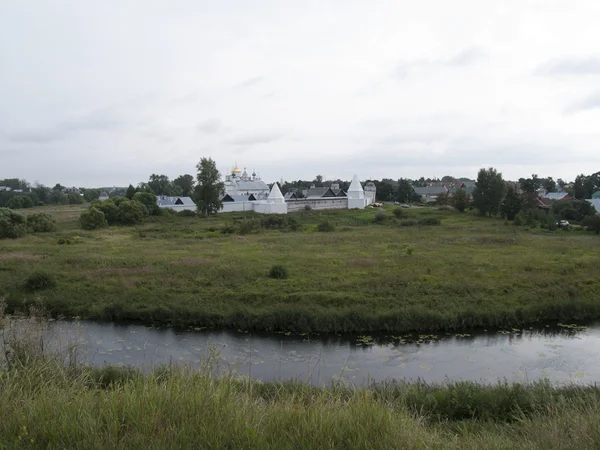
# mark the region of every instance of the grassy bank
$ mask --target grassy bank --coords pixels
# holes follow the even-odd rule
[[[290,215],[303,225],[303,231],[287,232],[268,230],[247,234],[222,234],[241,214],[227,214],[208,219],[184,217],[159,217],[139,227],[116,227],[88,232],[78,229],[77,220],[80,208],[72,206],[52,210],[61,222],[59,231],[0,241],[0,293],[12,307],[41,300],[53,313],[92,319],[131,320],[188,326],[308,332],[358,332],[457,329],[479,326],[505,327],[545,321],[573,321],[600,317],[600,280],[596,274],[600,263],[600,239],[590,233],[517,228],[502,221],[434,209],[406,209],[410,226],[400,226],[388,206],[383,213],[388,218],[376,224],[378,210],[317,212],[307,211]],[[28,276],[42,269],[56,282],[50,289],[33,291],[25,286]],[[272,265],[284,265],[289,275],[287,279],[271,279],[268,275]],[[416,226],[409,220],[420,221],[429,218],[441,218],[441,226]],[[315,231],[323,220],[335,225],[335,231],[326,233]]]
[[[108,368],[92,370],[79,367],[66,368],[56,360],[39,357],[0,371],[0,448],[84,448],[88,449],[187,448],[270,448],[274,449],[319,448],[401,449],[414,448],[468,448],[587,449],[600,447],[600,393],[597,388],[587,387],[554,388],[543,384],[529,386],[513,385],[484,386],[468,383],[443,386],[403,385],[357,389],[340,386],[320,389],[298,384],[257,383],[226,376],[215,378],[204,372],[194,372],[179,368],[163,368],[150,375],[143,375],[128,369]]]

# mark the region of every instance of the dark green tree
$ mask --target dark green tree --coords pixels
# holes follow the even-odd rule
[[[157,216],[161,214],[161,210],[157,203],[156,196],[147,192],[138,192],[133,196],[133,200],[141,203],[147,207],[149,215]]]
[[[509,186],[504,197],[501,204],[500,209],[502,216],[509,220],[514,220],[517,214],[522,210],[523,206],[523,200],[521,197],[512,186]]]
[[[473,204],[479,211],[483,215],[497,215],[502,199],[503,199],[506,186],[501,174],[496,169],[492,167],[488,169],[483,168],[479,171],[475,189],[473,195]]]
[[[90,203],[97,199],[99,199],[98,198],[100,194],[100,190],[98,189],[86,189],[83,194],[83,196],[84,200]]]
[[[403,203],[406,202],[411,202],[413,199],[413,191],[414,193],[413,187],[410,182],[406,179],[402,178],[398,180],[398,186],[396,192],[396,200]]]
[[[557,184],[553,179],[552,177],[548,177],[546,178],[541,180],[541,184],[544,189],[549,193],[552,192],[556,192],[557,188]]]
[[[177,195],[188,197],[192,195],[194,190],[195,183],[194,176],[187,174],[178,176],[173,182],[173,186],[180,189],[180,193],[176,194]]]
[[[107,227],[108,223],[105,216],[103,212],[91,205],[87,210],[82,213],[80,217],[80,223],[82,228],[87,230],[91,230],[99,228]]]
[[[215,161],[210,158],[202,158],[197,166],[197,183],[194,194],[194,197],[198,207],[198,211],[203,215],[215,214],[222,206],[221,197],[224,192],[224,184],[221,180],[221,176],[216,166]]]
[[[470,201],[468,194],[462,189],[458,189],[452,197],[452,204],[459,212],[463,212],[469,207]]]
[[[172,185],[167,175],[163,175],[153,174],[149,177],[148,186],[152,191],[156,195],[172,195]]]
[[[317,175],[313,181],[313,182],[317,188],[318,187],[322,186],[324,178],[322,175]]]
[[[130,184],[127,190],[125,195],[127,199],[132,200],[137,191],[135,187],[134,186]]]
[[[593,215],[588,216],[584,219],[583,224],[588,227],[596,233],[597,235],[600,234],[600,214],[594,214],[596,215],[591,216]]]
[[[124,225],[133,225],[143,223],[145,215],[144,212],[144,205],[137,201],[133,200],[131,201],[127,200],[121,203],[120,203],[117,209],[117,223]]]

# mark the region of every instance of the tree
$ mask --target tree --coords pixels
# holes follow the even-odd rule
[[[131,201],[127,200],[120,203],[118,207],[117,216],[117,223],[125,225],[133,225],[138,224],[143,222],[144,218],[144,213],[143,204],[135,200]]]
[[[149,215],[157,216],[161,214],[160,206],[158,206],[156,197],[152,194],[145,192],[138,192],[133,196],[133,200],[141,203],[147,207]]]
[[[460,212],[464,212],[469,205],[470,201],[468,194],[462,189],[458,189],[452,198],[452,203],[455,208]]]
[[[520,212],[523,207],[523,203],[522,199],[513,187],[509,186],[500,207],[500,209],[502,216],[509,220],[514,220],[517,214]]]
[[[504,193],[506,186],[501,173],[497,172],[495,168],[484,169],[483,167],[479,172],[473,196],[473,203],[482,215],[497,215]]]
[[[553,179],[552,177],[547,177],[541,181],[542,186],[545,190],[548,193],[552,192],[556,192],[557,188],[557,184]]]
[[[84,211],[80,216],[80,223],[82,228],[88,230],[93,230],[99,228],[107,227],[108,223],[104,213],[92,205],[88,210]]]
[[[314,180],[313,183],[318,187],[322,186],[324,177],[321,175],[317,175]]]
[[[396,192],[396,200],[400,202],[410,202],[412,199],[412,195],[414,191],[412,186],[408,180],[402,178],[398,180],[398,186]]]
[[[132,200],[137,191],[135,187],[134,186],[130,184],[127,190],[125,195],[127,199]]]
[[[520,178],[519,181],[520,186],[523,191],[530,194],[536,194],[542,183],[537,174],[533,174],[531,178]]]
[[[27,220],[28,228],[33,232],[49,232],[56,231],[57,227],[57,220],[51,215],[47,213],[35,213],[27,216]]]
[[[193,191],[194,191],[195,181],[193,176],[188,174],[178,176],[173,182],[173,186],[182,189],[179,195],[188,197],[192,195]]]
[[[149,179],[148,185],[155,195],[171,195],[172,191],[172,185],[169,179],[166,175],[162,175],[152,174]]]
[[[592,216],[587,216],[583,222],[584,225],[588,227],[596,233],[597,235],[600,234],[600,214],[596,214]]]
[[[84,200],[90,203],[97,199],[99,199],[98,198],[100,194],[100,190],[98,189],[86,189],[83,194],[83,196]]]
[[[221,180],[221,176],[216,167],[215,161],[210,158],[202,158],[197,166],[198,173],[197,176],[197,184],[194,195],[198,208],[199,212],[204,215],[214,214],[223,206],[220,199],[224,191],[224,184]]]
[[[52,189],[52,190],[57,191],[63,192],[62,191],[66,188],[63,186],[59,183],[57,183]]]
[[[117,221],[117,215],[118,209],[112,199],[104,201],[97,200],[92,203],[92,207],[93,207],[103,213],[108,225],[114,225]]]
[[[8,208],[0,208],[0,238],[17,238],[23,236],[27,233],[27,221],[25,216]]]

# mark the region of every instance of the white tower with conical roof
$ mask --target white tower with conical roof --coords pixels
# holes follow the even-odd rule
[[[366,204],[365,193],[357,175],[355,174],[353,178],[347,193],[348,201],[348,209],[354,209],[356,208],[361,209],[365,208]]]

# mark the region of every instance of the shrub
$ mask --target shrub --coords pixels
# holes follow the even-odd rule
[[[80,204],[84,203],[84,199],[81,195],[73,193],[68,193],[67,196],[68,204]]]
[[[97,200],[92,203],[93,208],[94,207],[103,213],[108,224],[109,225],[113,225],[117,223],[117,219],[118,207],[111,198],[110,200],[102,201]]]
[[[116,196],[118,197],[113,197],[110,199],[117,207],[122,203],[129,200],[128,198],[120,196]]]
[[[597,214],[593,216],[589,216],[584,219],[583,223],[588,229],[593,231],[597,234],[600,234],[600,214]]]
[[[23,236],[27,233],[27,220],[25,216],[8,208],[0,208],[0,238],[17,238]]]
[[[109,226],[108,225],[108,222],[103,212],[92,205],[90,208],[82,213],[80,217],[80,223],[82,228],[88,230],[92,230]]]
[[[312,209],[311,205],[307,204],[304,206],[304,210],[307,211],[313,210]]]
[[[327,221],[323,221],[325,222],[321,222],[317,227],[317,231],[322,232],[332,232],[335,230],[335,226],[329,222]]]
[[[406,254],[409,256],[413,254],[414,250],[412,247],[407,247],[405,250]]]
[[[241,222],[240,222],[239,226],[239,230],[240,234],[244,235],[247,234],[257,231],[261,228],[261,224],[260,219],[249,219]]]
[[[133,225],[142,223],[144,219],[145,214],[144,213],[143,204],[137,201],[133,200],[134,201],[125,200],[119,204],[117,214],[117,223],[124,225]]]
[[[403,219],[407,217],[407,215],[403,209],[401,208],[397,208],[393,210],[393,212],[394,216],[398,219]]]
[[[388,216],[384,213],[382,212],[378,212],[375,216],[373,220],[374,224],[375,223],[381,224],[384,223],[388,220]]]
[[[51,289],[56,286],[56,281],[52,275],[46,272],[42,271],[36,271],[29,275],[25,282],[26,288],[32,291],[38,291],[42,290]]]
[[[441,225],[441,221],[439,218],[431,217],[430,217],[422,219],[419,223],[420,225],[431,226],[436,226]]]
[[[525,222],[526,220],[525,215],[522,210],[515,216],[513,222],[515,226],[522,226]]]
[[[221,234],[234,234],[236,231],[235,227],[234,227],[230,225],[227,225],[220,230]]]
[[[415,226],[416,226],[420,223],[416,220],[412,219],[409,219],[405,220],[401,220],[399,223],[400,226],[404,227]]]
[[[269,272],[269,277],[275,279],[287,279],[288,277],[288,272],[287,268],[281,265],[276,265],[272,266]]]
[[[33,232],[49,232],[56,231],[57,227],[57,221],[52,215],[45,213],[35,213],[27,216],[27,224],[29,229]]]
[[[8,208],[13,209],[30,208],[34,206],[32,199],[30,197],[23,195],[18,195],[13,197],[8,201],[7,206]]]
[[[197,216],[197,215],[196,211],[187,210],[183,210],[178,212],[177,211],[177,215],[181,217],[193,217]],[[167,211],[173,211],[167,208],[167,209],[164,210]]]
[[[133,197],[132,201],[136,201],[146,206],[148,209],[149,214],[153,216],[157,216],[161,215],[161,208],[158,206],[156,196],[148,192],[137,192]]]

